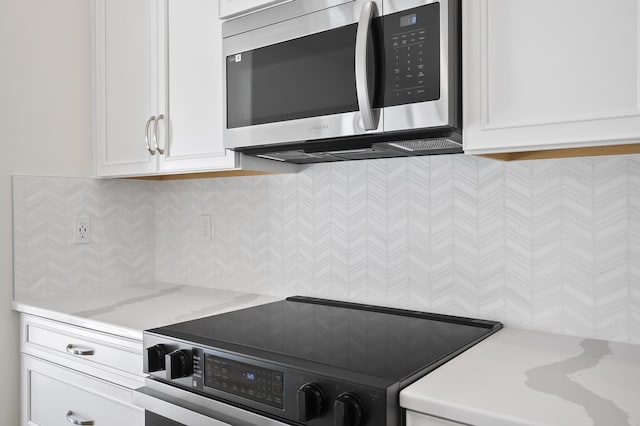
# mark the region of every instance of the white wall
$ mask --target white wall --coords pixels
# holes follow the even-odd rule
[[[12,291],[12,271],[11,174],[26,174],[78,176],[90,176],[92,171],[91,35],[90,16],[90,2],[86,0],[0,0],[0,273],[0,340],[6,349],[3,354],[3,378],[0,382],[0,398],[3,408],[0,412],[0,425],[17,425],[19,421],[19,399],[18,350],[11,350],[18,345],[18,316],[11,311]]]

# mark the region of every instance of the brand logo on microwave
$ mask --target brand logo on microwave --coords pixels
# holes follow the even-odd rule
[[[316,124],[311,126],[310,126],[308,130],[312,132],[315,132],[327,129],[329,128],[329,125],[327,124]]]

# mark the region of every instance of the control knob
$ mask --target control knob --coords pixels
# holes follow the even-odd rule
[[[302,386],[297,392],[297,400],[298,420],[305,422],[321,416],[325,413],[327,406],[325,398],[323,393],[319,386],[315,384],[309,383]]]
[[[192,365],[191,354],[189,350],[179,349],[181,350],[176,350],[170,353],[165,356],[166,372],[166,378],[169,380],[190,376],[192,373]]]
[[[162,344],[157,344],[157,345],[150,347],[146,349],[147,354],[146,359],[146,367],[145,372],[151,372],[160,371],[165,369],[165,356],[168,351],[166,346]]]
[[[358,398],[354,394],[346,392],[340,395],[334,404],[334,422],[335,426],[360,426],[364,423],[365,415],[364,407]]]

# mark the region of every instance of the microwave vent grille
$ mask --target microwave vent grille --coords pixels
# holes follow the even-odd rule
[[[330,146],[321,146],[326,150],[308,151],[298,146],[283,146],[274,151],[244,152],[247,154],[270,160],[301,164],[368,159],[416,156],[436,154],[453,154],[462,152],[462,145],[451,138],[441,138],[399,140],[374,143],[370,145],[353,145],[337,143]]]
[[[273,160],[287,162],[285,161],[306,160],[310,161],[319,159],[323,156],[312,154],[306,153],[301,150],[293,150],[289,151],[272,152],[264,154],[258,154],[257,157]]]
[[[412,152],[419,152],[460,148],[460,143],[444,138],[438,139],[431,139],[413,140],[393,142],[388,143],[390,146]]]

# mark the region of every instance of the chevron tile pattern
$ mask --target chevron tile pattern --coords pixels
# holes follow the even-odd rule
[[[132,182],[103,181],[88,179],[15,176],[13,180],[14,220],[14,278],[15,296],[18,300],[23,295],[34,293],[46,296],[68,288],[84,291],[103,286],[152,281],[155,275],[154,198],[150,183]],[[73,218],[77,215],[89,215],[91,222],[91,244],[73,245]]]
[[[348,231],[348,250],[346,256],[348,267],[347,272],[348,300],[364,300],[367,296],[368,263],[367,250],[367,191],[368,187],[366,178],[367,174],[367,163],[355,161],[348,164],[348,213],[347,227]]]
[[[477,228],[477,273],[476,277],[477,287],[477,317],[502,318],[505,305],[505,201],[505,180],[504,165],[498,162],[484,161],[478,161],[477,172],[478,205]]]
[[[628,336],[627,324],[629,316],[629,286],[625,282],[629,277],[630,255],[628,233],[630,222],[629,213],[629,201],[628,168],[618,169],[620,165],[617,161],[606,158],[594,163],[594,201],[595,205],[594,250],[595,269],[594,290],[596,325],[595,334],[613,340],[622,340]]]
[[[345,300],[349,298],[349,265],[348,261],[350,249],[349,228],[349,201],[351,197],[349,190],[349,169],[354,163],[350,162],[337,164],[330,168],[330,183],[331,188],[329,192],[330,200],[329,224],[330,228],[329,252],[330,270],[330,296],[340,300]]]
[[[14,177],[15,293],[35,291],[46,294],[70,286],[79,288],[154,280],[284,296],[298,294],[501,320],[509,326],[621,341],[640,343],[640,156],[600,157],[506,163],[460,155],[307,165],[299,174],[159,182],[97,181],[85,179]],[[92,217],[92,245],[75,247],[70,240],[71,216],[85,213]],[[204,214],[212,217],[213,241],[197,241],[197,217]]]
[[[387,244],[385,256],[386,260],[386,280],[383,284],[388,302],[393,305],[406,305],[409,301],[409,273],[407,252],[409,241],[408,229],[409,213],[409,172],[408,163],[402,159],[395,159],[387,161],[386,178],[386,204],[385,208],[386,238]]]
[[[476,314],[477,310],[478,291],[477,280],[479,265],[478,253],[479,211],[478,174],[477,159],[470,157],[465,157],[453,162],[452,170],[453,198],[453,223],[451,232],[453,239],[452,250],[453,260],[451,272],[451,312],[462,311]]]
[[[203,256],[206,271],[188,283],[281,295],[299,294],[498,319],[512,326],[627,341],[640,338],[640,290],[638,282],[638,230],[640,226],[637,156],[505,163],[463,156],[436,156],[416,158],[350,162],[309,166],[297,175],[207,180],[183,183],[200,191],[205,202],[194,200],[192,206],[205,205],[203,212],[185,211],[187,200],[164,200],[159,203],[180,204],[182,210],[173,214],[212,214],[216,222],[216,235],[210,257],[199,250],[184,256],[193,260]],[[177,221],[169,212],[157,215],[157,239],[158,265],[168,264],[160,258],[181,240],[159,229],[172,229]],[[157,279],[187,280],[159,267]],[[158,192],[158,201],[172,191],[166,186]],[[215,206],[206,203],[207,198],[219,198]],[[185,249],[173,251],[177,261]],[[189,265],[176,265],[181,271]]]
[[[428,281],[430,292],[430,300],[429,309],[436,312],[451,314],[455,312],[454,255],[455,251],[454,244],[454,220],[455,216],[454,201],[454,170],[455,158],[450,156],[430,158],[430,184],[428,189],[430,193],[430,200],[428,221],[429,225],[429,232],[427,236],[430,246],[429,251],[430,275]]]
[[[430,250],[430,241],[429,237],[430,225],[429,217],[430,213],[430,159],[426,157],[418,157],[412,161],[407,163],[407,198],[406,205],[407,209],[406,220],[407,245],[405,255],[407,263],[407,305],[411,303],[431,309],[429,280],[431,271]],[[400,257],[404,253],[398,253]]]

